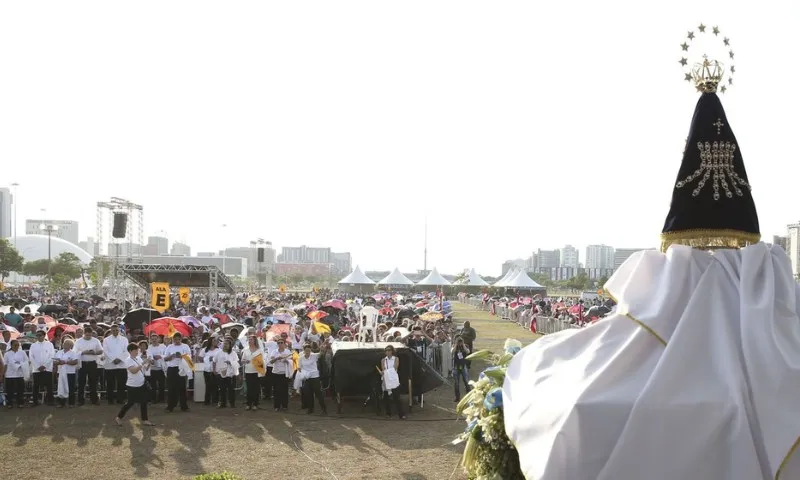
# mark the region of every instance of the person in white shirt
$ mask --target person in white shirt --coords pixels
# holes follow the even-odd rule
[[[273,386],[274,384],[273,404],[276,412],[288,408],[289,378],[293,374],[292,353],[286,346],[286,341],[282,338],[277,340],[278,349],[271,354],[269,359],[269,363],[273,368]]]
[[[233,352],[231,339],[225,339],[221,349],[214,357],[214,371],[217,376],[217,382],[219,386],[219,401],[218,408],[226,408],[228,402],[233,409],[235,406],[235,400],[234,379],[239,373],[240,364],[237,354]]]
[[[148,394],[146,390],[144,370],[150,367],[150,359],[142,359],[139,355],[139,345],[132,343],[125,347],[129,355],[123,362],[125,366],[127,374],[126,385],[127,389],[127,401],[121,409],[115,419],[117,425],[122,425],[122,419],[130,408],[138,402],[140,406],[140,417],[142,425],[151,426],[155,425],[148,418],[147,406],[148,400]]]
[[[189,410],[186,391],[187,381],[187,377],[180,374],[180,367],[184,355],[189,356],[191,353],[189,346],[182,343],[182,337],[180,333],[175,333],[172,338],[172,343],[166,347],[164,359],[167,367],[167,391],[168,395],[166,412],[171,413],[180,402],[181,411],[185,412]]]
[[[53,392],[53,359],[55,355],[55,350],[51,342],[46,340],[44,330],[37,330],[36,335],[37,341],[31,345],[28,355],[31,363],[31,368],[33,380],[33,396],[32,400],[33,406],[39,406],[40,389],[44,386],[45,392],[44,402],[48,405],[53,405],[54,401]]]
[[[251,335],[247,337],[248,339],[248,344],[242,352],[241,362],[244,366],[245,381],[247,393],[246,403],[247,405],[246,410],[259,410],[259,399],[261,391],[260,379],[262,375],[256,368],[253,363],[256,358],[260,357],[261,365],[266,365],[266,356],[263,350],[259,345],[258,339],[255,335]]]
[[[85,404],[85,389],[87,385],[87,378],[90,394],[90,400],[92,404],[98,404],[97,388],[98,380],[98,357],[103,354],[102,346],[99,340],[93,336],[93,329],[88,325],[84,330],[83,337],[75,341],[74,350],[80,355],[81,363],[78,375],[77,404],[80,406]]]
[[[125,360],[128,356],[127,349],[129,343],[126,337],[120,334],[120,325],[115,323],[111,325],[111,334],[103,339],[103,350],[105,358],[105,365],[106,395],[109,406],[114,404],[115,399],[118,404],[123,404],[125,392],[126,376]]]
[[[399,375],[399,360],[395,355],[395,351],[392,345],[385,346],[385,356],[381,361],[380,368],[384,393],[384,403],[387,417],[391,417],[391,401],[394,401],[400,420],[406,419],[399,396],[399,388],[400,384]]]
[[[63,408],[67,404],[71,407],[75,405],[76,371],[80,363],[80,354],[73,349],[74,341],[70,338],[65,338],[62,343],[62,349],[56,353],[53,362],[54,367],[58,367],[59,385],[66,383],[66,396],[64,396],[63,388],[59,388],[58,402],[58,406]]]
[[[204,406],[215,405],[218,403],[218,388],[216,376],[213,370],[213,366],[215,355],[219,352],[218,345],[218,337],[211,337],[204,342],[204,348],[201,349],[198,355],[203,363],[203,374],[205,382]]]
[[[150,370],[150,383],[151,403],[163,403],[165,400],[165,384],[166,377],[164,357],[166,348],[163,344],[160,336],[153,333],[150,337],[150,344],[147,351],[148,355],[153,361]]]
[[[319,353],[313,353],[311,345],[307,343],[304,345],[303,352],[299,358],[299,371],[302,372],[305,379],[303,386],[303,404],[307,407],[309,415],[314,412],[314,396],[318,401],[323,415],[327,415],[327,411],[322,390],[321,389],[320,374],[318,365]]]
[[[263,349],[265,354],[266,368],[266,373],[262,379],[262,388],[264,392],[264,400],[270,400],[273,396],[273,367],[268,361],[272,353],[278,350],[276,339],[281,337],[272,336],[263,344]]]
[[[306,342],[306,334],[303,330],[302,326],[296,325],[294,333],[290,335],[291,344],[291,348],[298,353],[302,351],[303,347]]]
[[[12,408],[12,404],[16,401],[18,408],[24,407],[24,376],[25,368],[28,363],[28,358],[24,351],[20,348],[20,344],[18,340],[11,340],[10,345],[10,350],[6,351],[5,358],[6,367],[5,374],[5,382],[7,397],[6,408]]]

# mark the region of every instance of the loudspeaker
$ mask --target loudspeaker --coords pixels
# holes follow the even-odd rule
[[[128,216],[126,213],[115,212],[113,218],[113,225],[112,234],[113,238],[121,239],[126,237],[126,232]]]
[[[257,251],[257,260],[259,263],[263,263],[265,258],[265,250],[263,247],[259,247]]]

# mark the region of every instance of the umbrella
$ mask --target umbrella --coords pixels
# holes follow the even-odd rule
[[[61,332],[62,336],[66,334],[75,334],[78,328],[81,328],[77,325],[71,325],[59,324],[52,328],[47,331],[47,335],[48,339],[52,341],[54,339],[56,332]]]
[[[59,325],[60,324],[69,325],[76,325],[79,323],[74,319],[69,317],[65,317],[58,320]]]
[[[296,323],[296,317],[294,316],[289,315],[285,313],[281,313],[279,314],[275,314],[272,318],[277,322],[292,323]]]
[[[321,320],[323,318],[328,316],[328,313],[321,311],[317,310],[319,311],[314,311],[307,314],[307,317],[315,321]]]
[[[435,321],[440,320],[445,317],[442,314],[438,312],[427,312],[420,316],[420,319],[424,321]]]
[[[18,339],[20,336],[20,332],[15,328],[7,325],[1,324],[0,325],[0,332],[7,331],[11,332],[10,333],[10,338],[11,340]]]
[[[333,299],[324,303],[323,302],[323,307],[330,307],[341,310],[346,310],[346,306],[344,302],[342,300],[338,299]]]
[[[251,304],[260,302],[262,298],[257,295],[250,295],[246,300],[246,302]]]
[[[194,327],[201,327],[202,323],[198,320],[195,318],[191,316],[179,316],[178,319],[188,324],[189,326]]]
[[[175,333],[179,333],[183,336],[189,336],[191,333],[191,328],[184,322],[179,319],[170,317],[163,317],[153,321],[143,328],[146,335],[154,334],[153,333],[167,337],[172,337]]]
[[[40,321],[40,319],[44,319],[44,324],[49,328],[55,327],[58,323],[53,317],[46,315],[42,315],[44,316],[39,316],[35,317],[32,321],[28,322],[34,324],[38,325]]]
[[[216,319],[220,325],[223,325],[228,324],[233,322],[233,318],[230,316],[226,314],[216,314],[212,317]]]
[[[64,313],[68,311],[68,309],[66,306],[57,304],[47,304],[40,306],[37,313],[44,314],[60,313]]]
[[[115,308],[118,306],[115,302],[111,301],[103,301],[96,306],[100,309],[106,309],[110,310]]]
[[[383,307],[379,312],[380,315],[387,316],[392,316],[394,315],[394,311],[392,308],[388,307]]]
[[[21,306],[27,304],[28,302],[22,298],[16,297],[17,298],[12,298],[8,299],[3,302],[6,305],[17,306]]]
[[[90,298],[95,301],[104,301],[105,299],[105,298],[99,295],[95,294],[93,295],[91,295]]]
[[[317,334],[321,335],[325,333],[330,334],[331,332],[331,327],[324,323],[317,321],[315,321],[312,326],[312,331],[315,331]]]
[[[274,311],[274,315],[287,314],[293,317],[296,317],[297,315],[295,312],[289,309],[285,308],[280,308]]]
[[[132,310],[125,314],[122,320],[130,331],[141,330],[143,323],[148,322],[148,323],[164,316],[158,311],[151,308],[140,308]]]
[[[29,304],[22,308],[23,313],[27,308],[31,314],[35,315],[40,307],[40,305],[38,304]]]
[[[84,299],[79,299],[72,302],[73,305],[78,306],[82,308],[88,307],[92,303],[88,300]]]
[[[290,333],[291,326],[287,324],[275,324],[270,327],[265,334],[265,338],[267,341],[271,340],[274,336],[279,336],[283,333]]]

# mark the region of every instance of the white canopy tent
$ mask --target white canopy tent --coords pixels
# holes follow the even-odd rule
[[[356,266],[354,270],[348,275],[344,278],[338,282],[338,284],[347,285],[373,285],[376,283],[369,278],[360,270],[359,266]]]
[[[399,271],[396,267],[393,272],[388,275],[378,282],[379,285],[390,285],[413,286],[414,282],[409,279]]]
[[[438,270],[434,267],[428,275],[423,279],[418,282],[417,285],[426,286],[448,286],[452,283],[439,274]]]
[[[517,273],[517,268],[515,267],[510,270],[499,280],[492,286],[496,287],[504,287],[507,282]]]
[[[465,285],[474,286],[488,286],[489,284],[479,276],[476,272],[474,268],[469,272],[469,274]]]
[[[517,274],[503,286],[507,288],[528,289],[543,289],[544,287],[540,285],[531,279],[524,270],[519,270]]]

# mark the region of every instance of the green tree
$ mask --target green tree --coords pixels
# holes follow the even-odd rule
[[[27,262],[23,265],[22,271],[23,275],[28,276],[46,276],[48,273],[48,259],[42,259],[38,260]]]
[[[608,277],[606,276],[601,276],[597,281],[599,287],[602,288],[608,281]]]
[[[543,286],[553,286],[554,282],[547,276],[543,274],[539,273],[536,273],[532,274],[532,279],[537,283]]]
[[[469,269],[465,269],[461,272],[459,272],[453,282],[453,284],[457,284],[458,285],[462,284],[466,284],[467,281],[469,277]]]
[[[92,285],[97,286],[102,282],[104,278],[111,276],[113,272],[111,272],[112,262],[107,258],[98,256],[94,256],[91,261],[88,267],[89,271],[89,277]],[[101,270],[103,278],[99,278],[98,271]]]
[[[11,272],[21,272],[24,265],[24,260],[17,250],[8,240],[9,239],[0,238],[0,282],[1,284]]]
[[[52,262],[52,276],[54,277],[58,275],[62,276],[68,279],[68,281],[74,280],[81,277],[82,267],[80,260],[77,256],[69,252],[63,252],[56,257]]]

